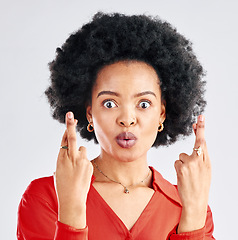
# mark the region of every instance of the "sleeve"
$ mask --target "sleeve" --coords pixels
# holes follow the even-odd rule
[[[87,225],[86,228],[78,230],[74,228],[62,223],[58,221],[56,223],[56,229],[55,236],[54,240],[61,240],[65,239],[74,240],[87,240],[88,238],[88,229]]]
[[[173,229],[169,238],[169,240],[215,240],[215,238],[213,236],[214,226],[212,214],[210,207],[208,206],[207,216],[205,226],[201,229],[196,230],[191,232],[186,232],[178,234],[176,232],[177,226]]]
[[[85,229],[79,230],[69,226],[61,223],[57,221],[58,217],[58,214],[54,207],[51,206],[47,201],[42,198],[38,196],[25,193],[23,196],[19,205],[18,214],[17,237],[18,240],[71,240],[88,240],[88,228],[86,227]]]

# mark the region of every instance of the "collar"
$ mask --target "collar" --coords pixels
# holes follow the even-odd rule
[[[150,165],[150,168],[152,172],[153,176],[153,180],[152,185],[155,191],[160,191],[169,198],[177,203],[182,206],[181,200],[179,196],[178,189],[177,191],[177,186],[173,185],[162,177],[162,175],[152,167]]]

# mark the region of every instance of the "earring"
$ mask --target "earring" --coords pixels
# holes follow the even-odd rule
[[[158,129],[158,132],[162,132],[164,128],[164,127],[163,123],[160,123],[160,125]]]
[[[93,132],[94,131],[94,127],[93,127],[92,123],[89,123],[87,127],[87,129],[89,132]]]

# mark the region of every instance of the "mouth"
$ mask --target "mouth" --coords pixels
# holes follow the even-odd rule
[[[116,137],[116,141],[119,146],[123,148],[130,148],[134,146],[137,140],[136,136],[132,133],[128,132],[124,132],[120,134]]]

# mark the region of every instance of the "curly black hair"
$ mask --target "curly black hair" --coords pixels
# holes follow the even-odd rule
[[[159,76],[162,98],[166,103],[166,119],[164,123],[165,127],[163,131],[158,134],[153,146],[168,145],[175,142],[179,137],[189,135],[192,131],[192,124],[195,120],[196,116],[202,113],[206,104],[204,99],[205,83],[203,79],[204,71],[193,51],[191,42],[178,32],[173,26],[157,17],[153,17],[145,15],[134,15],[130,16],[118,13],[106,14],[99,12],[93,16],[92,21],[82,26],[82,28],[70,35],[61,48],[57,48],[57,53],[55,59],[48,64],[51,72],[51,84],[45,92],[52,109],[52,113],[53,117],[63,123],[65,122],[65,114],[69,111],[74,112],[75,117],[78,121],[77,129],[83,138],[89,140],[94,139],[97,144],[95,134],[87,131],[86,106],[91,100],[91,92],[99,70],[105,66],[119,61],[128,60],[133,60],[145,62],[153,67]]]

